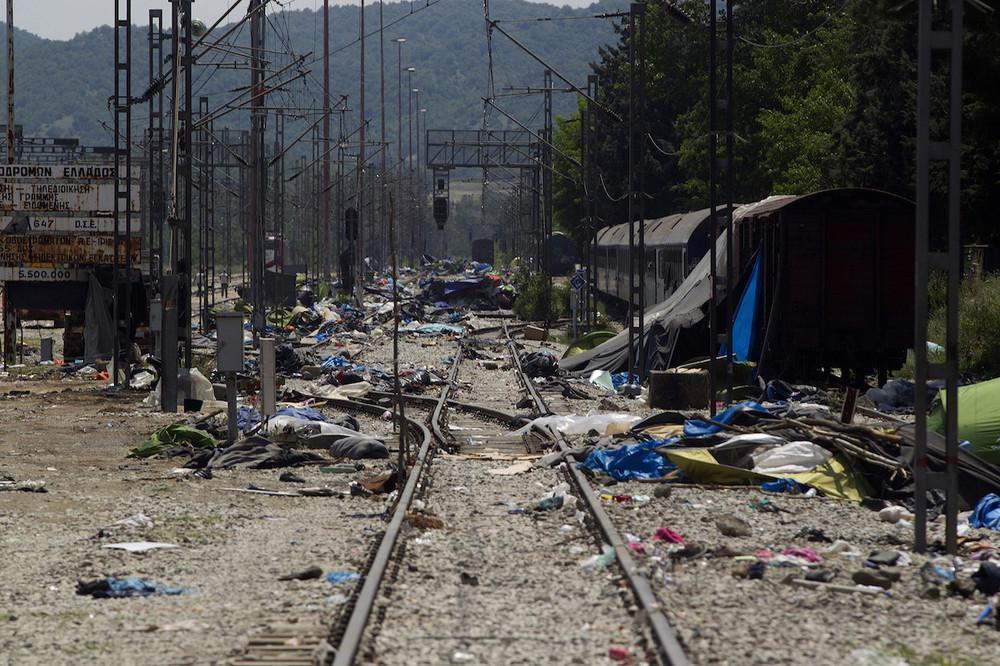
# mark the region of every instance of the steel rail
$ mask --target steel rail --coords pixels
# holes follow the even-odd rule
[[[595,521],[597,527],[605,541],[612,547],[616,558],[642,610],[642,616],[649,625],[661,661],[672,666],[687,666],[690,662],[673,629],[664,613],[647,577],[640,572],[625,542],[593,491],[588,480],[572,461],[566,457],[566,468]],[[549,409],[529,378],[525,376],[513,340],[509,340],[512,359],[520,377],[540,414],[550,414]],[[570,450],[563,436],[550,428],[548,433],[565,457]]]
[[[394,548],[402,529],[406,514],[416,493],[418,484],[432,450],[432,438],[428,430],[420,424],[425,435],[414,464],[408,474],[406,482],[399,496],[391,519],[383,536],[371,565],[366,573],[355,603],[332,662],[334,666],[348,666],[354,663],[363,638],[365,629],[383,580],[388,569]]]
[[[433,447],[430,432],[423,428],[427,435],[423,441],[412,469],[408,473],[407,480],[398,498],[392,517],[364,579],[332,662],[333,666],[348,666],[354,663],[361,645],[367,625],[382,583],[387,571],[407,513],[414,497],[423,471],[428,467]],[[454,381],[462,358],[461,345],[452,366],[448,385],[444,386],[432,413],[431,426],[435,437],[442,442],[447,441],[442,430],[442,415],[448,404],[447,396]]]

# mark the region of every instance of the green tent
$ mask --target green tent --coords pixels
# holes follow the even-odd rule
[[[605,330],[598,330],[584,335],[578,338],[571,343],[562,358],[564,359],[579,353],[589,350],[616,336],[616,332]]]
[[[997,442],[1000,437],[1000,378],[958,388],[959,408],[958,415],[958,441],[968,440],[971,444],[972,452],[984,460],[994,464],[1000,464],[1000,446]],[[942,389],[934,402],[928,418],[928,428],[932,431],[945,435],[946,395]]]

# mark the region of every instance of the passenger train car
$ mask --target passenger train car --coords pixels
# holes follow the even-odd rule
[[[709,249],[709,210],[705,209],[646,221],[644,230],[645,242],[645,259],[641,264],[646,273],[645,288],[645,304],[652,305],[665,300],[689,274]],[[629,226],[628,223],[602,229],[597,234],[596,274],[598,291],[623,301],[628,301],[629,279]],[[635,227],[635,246],[638,247],[639,223]]]

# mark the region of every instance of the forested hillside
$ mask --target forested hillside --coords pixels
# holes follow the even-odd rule
[[[735,12],[734,102],[736,184],[735,201],[753,202],[771,194],[798,194],[830,187],[859,186],[883,189],[913,200],[915,176],[917,3],[894,0],[759,0],[738,5]],[[694,25],[682,23],[655,4],[650,6],[647,31],[648,135],[643,142],[646,168],[647,218],[707,206],[708,153],[707,82],[707,13],[704,0],[677,2],[697,21]],[[1000,201],[1000,40],[1000,13],[986,14],[970,6],[965,21],[963,135],[963,224],[965,240],[997,244],[1000,236],[995,220]],[[627,181],[626,125],[599,113],[596,162],[604,184],[596,189],[604,224],[625,221]],[[600,101],[626,118],[628,98],[627,36],[621,28],[615,40],[604,49],[595,67],[601,82]],[[557,215],[563,227],[573,232],[583,215],[577,166],[556,153],[556,169],[576,179],[556,178]],[[557,143],[564,154],[579,156],[579,124],[574,116],[557,129]],[[946,103],[945,67],[937,67],[934,89],[942,103]],[[931,179],[939,194],[944,178]]]
[[[389,133],[395,136],[397,87],[397,38],[404,37],[403,66],[416,66],[412,86],[421,89],[421,106],[428,109],[428,127],[478,128],[482,119],[482,96],[486,95],[489,63],[481,2],[466,0],[441,0],[422,10],[424,2],[385,4],[385,60]],[[113,90],[114,45],[111,27],[101,27],[65,41],[48,40],[15,28],[15,48],[17,121],[30,136],[78,137],[86,144],[109,144],[112,135],[100,122],[112,123],[107,101]],[[275,95],[283,105],[291,100],[301,108],[321,105],[322,49],[322,11],[303,10],[268,13],[266,41],[274,70],[290,62],[292,53],[306,56],[300,69],[310,73]],[[598,46],[614,39],[612,21],[605,19],[513,22],[504,27],[558,70],[576,80],[585,80],[589,63],[596,59]],[[359,108],[359,11],[357,7],[331,6],[331,90],[335,99],[347,94],[347,106],[356,114]],[[249,72],[231,67],[233,62],[246,62],[238,52],[215,50],[199,56],[194,89],[197,95],[207,95],[213,108],[234,97],[236,89],[248,84]],[[498,34],[494,37],[493,59],[497,92],[505,86],[542,85],[542,67]],[[492,0],[493,19],[524,19],[589,15],[628,7],[627,0],[602,0],[590,8],[579,10],[514,0]],[[378,3],[366,4],[366,116],[377,115],[379,91]],[[132,36],[133,96],[139,96],[147,85],[147,18],[135,16]],[[501,104],[535,126],[540,125],[541,98],[537,96],[505,99]],[[572,95],[556,95],[555,109],[567,114],[576,104]],[[246,111],[228,114],[221,123],[240,128],[248,122]],[[236,33],[233,43],[247,46],[250,33],[245,27]],[[137,129],[145,125],[145,106],[135,107]],[[107,23],[114,21],[112,3],[107,3]],[[164,0],[165,27],[169,28],[169,4]],[[210,25],[217,16],[198,17]],[[5,50],[0,56],[0,66],[5,67]]]

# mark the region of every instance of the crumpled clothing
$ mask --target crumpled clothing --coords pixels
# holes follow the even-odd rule
[[[147,440],[127,453],[127,457],[136,458],[145,458],[167,453],[176,449],[178,453],[185,452],[191,449],[212,449],[216,444],[216,440],[206,432],[185,424],[171,424],[153,432]]]
[[[521,358],[522,369],[527,376],[531,378],[552,376],[558,372],[558,359],[550,352],[544,349],[527,354]]]
[[[970,516],[969,521],[970,526],[974,528],[985,528],[997,531],[1000,531],[1000,498],[994,493],[989,493],[979,500],[975,508]]]
[[[120,598],[159,595],[179,595],[192,591],[186,588],[176,587],[168,587],[152,581],[136,577],[117,578],[112,576],[107,578],[90,581],[78,581],[75,594],[97,598]]]
[[[796,557],[807,561],[811,563],[821,563],[823,559],[814,549],[807,547],[790,547],[783,550],[781,554],[787,556]]]
[[[357,435],[340,438],[329,447],[329,453],[333,458],[366,459],[383,459],[389,457],[389,450],[381,440],[365,436]]]
[[[684,538],[678,533],[671,529],[666,527],[659,527],[651,538],[654,540],[669,543],[680,544],[684,544],[685,542]]]

